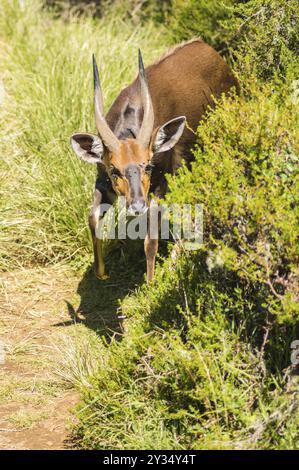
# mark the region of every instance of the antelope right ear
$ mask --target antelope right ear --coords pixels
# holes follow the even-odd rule
[[[77,133],[73,134],[70,140],[71,145],[74,151],[80,159],[86,161],[90,163],[98,163],[102,162],[104,151],[104,146],[101,139],[97,135],[86,133]]]

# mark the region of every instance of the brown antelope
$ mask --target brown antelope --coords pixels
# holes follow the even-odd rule
[[[238,83],[227,64],[215,50],[200,39],[195,39],[175,47],[154,64],[144,69],[141,53],[139,52],[139,74],[132,84],[122,90],[105,117],[97,64],[93,55],[94,95],[94,113],[98,135],[86,133],[76,133],[71,138],[72,148],[81,159],[97,165],[97,176],[92,207],[89,222],[93,243],[96,276],[100,279],[106,278],[102,247],[102,241],[96,237],[97,229],[102,214],[101,205],[113,202],[116,196],[125,196],[128,211],[131,215],[144,213],[149,205],[149,194],[162,198],[167,190],[166,173],[174,174],[180,166],[183,158],[189,163],[193,158],[190,150],[195,142],[196,136],[190,129],[196,129],[208,107],[214,104],[213,97],[218,98],[223,93],[227,93],[233,85],[238,90]],[[147,281],[152,280],[159,241],[150,237],[148,232],[145,241],[145,250],[147,265]],[[184,128],[187,120],[188,127]]]

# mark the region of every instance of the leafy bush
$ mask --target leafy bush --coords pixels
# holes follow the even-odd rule
[[[196,162],[192,165],[192,171],[184,169],[178,178],[171,179],[170,184],[171,191],[167,198],[169,202],[190,203],[203,203],[205,211],[205,248],[208,254],[207,263],[210,270],[217,269],[234,272],[243,283],[264,290],[264,300],[260,307],[277,316],[278,320],[298,320],[298,246],[296,242],[299,234],[298,205],[299,181],[298,177],[299,147],[298,131],[299,111],[289,83],[285,84],[279,81],[262,86],[253,78],[247,85],[251,95],[232,99],[224,99],[221,105],[198,128],[199,144],[195,151]]]
[[[299,13],[297,0],[241,0],[205,1],[191,0],[185,1],[175,0],[170,23],[175,41],[189,39],[195,36],[200,36],[206,41],[220,51],[227,53],[229,48],[239,60],[238,66],[244,71],[242,64],[245,60],[245,54],[260,77],[265,78],[272,77],[275,72],[284,73],[289,63],[298,55],[299,45]]]
[[[226,50],[230,40],[231,34],[227,32],[223,25],[224,19],[231,19],[233,15],[232,7],[236,0],[224,0],[220,1],[216,0],[207,1],[203,0],[174,0],[172,6],[171,14],[169,16],[169,22],[174,42],[178,42],[196,37],[200,37],[218,50]]]
[[[250,60],[257,76],[264,79],[269,79],[276,73],[281,76],[285,74],[289,64],[293,62],[298,57],[299,49],[299,12],[297,0],[250,0],[244,4],[239,2],[234,8],[233,21],[226,21],[224,27],[231,37],[230,44],[234,48],[235,53],[239,60],[239,66],[243,66],[243,60],[244,54]]]

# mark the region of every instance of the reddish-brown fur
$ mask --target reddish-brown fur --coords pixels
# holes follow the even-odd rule
[[[238,92],[240,86],[225,61],[214,49],[200,39],[195,39],[174,48],[159,60],[145,69],[153,104],[155,120],[154,125],[155,129],[176,116],[186,115],[188,126],[195,131],[199,122],[209,107],[214,107],[214,98],[219,98],[222,93],[226,93],[234,86]],[[154,157],[157,171],[153,173],[151,190],[163,197],[167,189],[167,185],[164,175],[168,173],[175,173],[180,165],[183,156],[187,161],[193,158],[190,150],[196,139],[195,133],[191,131],[186,127],[185,131],[174,149]],[[132,125],[131,119],[126,119],[126,109],[131,108],[136,110],[136,115],[133,120],[134,128],[139,129],[143,116],[139,80],[137,76],[132,84],[125,88],[117,97],[106,116],[106,120],[117,136],[121,136],[128,124]],[[138,160],[140,155],[138,150],[133,157]],[[152,156],[144,156],[145,160]]]
[[[188,125],[196,131],[199,121],[209,106],[213,106],[212,95],[217,98],[223,93],[227,93],[233,85],[238,89],[238,83],[225,61],[214,49],[200,39],[196,39],[175,48],[163,58],[145,69],[153,104],[155,119],[154,128],[160,126],[172,118],[182,115],[186,116]],[[112,105],[106,117],[107,122],[113,130],[117,130],[116,134],[120,134],[122,128],[117,129],[117,126],[126,106],[131,105],[139,110],[139,125],[142,119],[142,105],[139,92],[139,81],[137,76],[134,82],[123,90]],[[186,129],[180,140],[180,144],[193,143],[195,139],[194,134]]]

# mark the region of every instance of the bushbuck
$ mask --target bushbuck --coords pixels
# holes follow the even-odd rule
[[[99,223],[104,214],[100,205],[113,203],[116,196],[124,196],[129,214],[134,215],[141,214],[148,210],[151,194],[160,199],[167,191],[166,173],[175,174],[183,159],[189,164],[192,160],[191,148],[195,142],[196,136],[192,129],[196,129],[206,110],[214,105],[214,98],[219,98],[222,93],[226,93],[233,87],[238,88],[238,83],[227,64],[215,50],[200,39],[195,39],[188,42],[180,44],[170,50],[158,61],[144,69],[142,57],[139,49],[139,74],[132,84],[122,90],[105,117],[104,113],[103,100],[96,60],[93,55],[94,97],[94,114],[98,135],[87,133],[77,133],[71,136],[71,146],[80,159],[97,165],[97,175],[91,212],[89,218],[89,222],[93,243],[96,276],[100,279],[106,278],[102,246],[102,241],[96,236]],[[154,275],[155,258],[158,250],[158,240],[152,238],[148,232],[144,242],[147,265],[147,281],[151,281]]]

